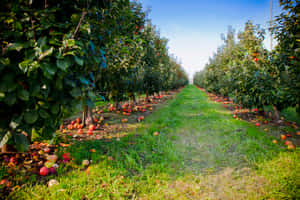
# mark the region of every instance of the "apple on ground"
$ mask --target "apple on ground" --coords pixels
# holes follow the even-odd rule
[[[289,144],[287,147],[288,150],[295,150],[295,146],[293,144]]]
[[[93,135],[93,130],[88,130],[87,134],[91,136]]]
[[[159,135],[159,131],[158,133],[157,131],[153,133],[154,136],[158,136]]]
[[[292,145],[292,142],[288,140],[286,140],[285,143],[286,146],[290,145],[291,143]]]
[[[95,130],[96,126],[95,128],[95,125],[91,124],[89,127],[89,130],[93,130],[91,131]]]
[[[49,169],[46,167],[42,167],[40,170],[40,175],[45,176],[47,176],[49,172]]]
[[[286,139],[286,135],[282,134],[281,137],[282,140],[285,140]]]
[[[53,166],[49,168],[49,173],[54,174],[56,173],[56,168]]]

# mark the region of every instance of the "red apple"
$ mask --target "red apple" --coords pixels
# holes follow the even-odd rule
[[[283,140],[287,139],[286,138],[286,135],[283,135],[282,133],[281,138]]]
[[[95,125],[91,124],[89,127],[89,130],[93,130],[91,131],[95,130]]]
[[[69,161],[70,159],[70,153],[64,153],[62,157],[63,157],[64,161]]]
[[[46,147],[46,149],[45,147],[43,151],[46,153],[49,153],[51,151],[50,148]]]
[[[257,62],[258,60],[258,58],[254,58],[254,61]]]
[[[77,118],[76,121],[78,124],[82,121],[81,120],[80,118]]]
[[[260,126],[260,124],[258,123],[256,123],[256,126]]]
[[[5,185],[7,181],[7,179],[3,179],[0,181],[0,185]]]
[[[45,176],[47,176],[49,172],[49,169],[46,167],[42,167],[40,170],[40,175]]]
[[[293,144],[289,144],[287,147],[288,150],[295,150],[295,146]]]
[[[159,135],[159,131],[158,133],[157,131],[153,133],[154,136],[158,136]]]
[[[78,129],[78,133],[77,131],[78,134],[83,134],[83,130],[82,129]]]
[[[87,134],[89,135],[93,135],[93,130],[88,130]]]
[[[56,168],[54,167],[50,167],[49,169],[49,173],[54,174],[56,173]]]
[[[17,160],[16,157],[11,157],[9,161],[10,162],[16,164],[17,164]]]
[[[290,141],[286,140],[285,143],[286,146],[291,145],[293,143]]]
[[[71,120],[71,125],[74,125],[76,123],[74,119],[72,122]]]

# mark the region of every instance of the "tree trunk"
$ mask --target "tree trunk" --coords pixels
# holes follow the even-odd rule
[[[83,126],[89,125],[93,124],[93,117],[92,110],[89,106],[85,105],[83,111],[82,120]]]
[[[277,107],[273,105],[272,108],[273,106],[274,114],[274,118],[275,120],[279,120],[280,118],[279,113]]]
[[[7,146],[8,145],[4,144],[1,149],[1,152],[4,153],[7,151]]]
[[[147,91],[146,93],[146,97],[145,101],[148,102],[149,102],[149,95]]]
[[[116,100],[115,105],[116,110],[121,110],[122,109],[121,105],[119,101],[117,101]]]
[[[132,97],[133,105],[137,105],[135,94],[133,92]]]

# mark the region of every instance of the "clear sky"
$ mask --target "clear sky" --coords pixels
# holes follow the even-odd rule
[[[140,0],[145,10],[149,7],[151,10],[148,16],[160,31],[161,35],[169,39],[169,53],[173,54],[181,63],[185,70],[191,78],[196,71],[200,71],[204,67],[208,60],[222,43],[221,34],[226,32],[230,24],[237,32],[242,30],[246,21],[251,19],[255,24],[259,24],[264,28],[269,27],[270,15],[270,4],[271,0]],[[273,0],[273,16],[280,15],[280,10],[278,0]],[[270,41],[268,36],[265,42],[266,48],[270,48]]]

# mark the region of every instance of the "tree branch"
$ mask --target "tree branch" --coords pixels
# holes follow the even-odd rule
[[[84,18],[87,13],[86,11],[83,11],[81,17],[75,30],[71,37],[73,40],[78,31],[82,23]]]

